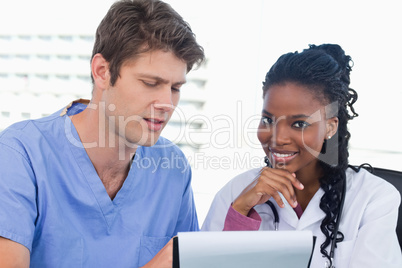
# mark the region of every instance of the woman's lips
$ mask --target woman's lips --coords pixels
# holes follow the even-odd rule
[[[272,159],[273,157],[274,162],[278,162],[285,163],[290,161],[296,157],[297,153],[298,152],[279,152],[271,151]]]

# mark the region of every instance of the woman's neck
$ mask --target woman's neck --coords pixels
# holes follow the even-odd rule
[[[299,203],[304,211],[313,197],[320,187],[320,179],[323,175],[323,171],[317,162],[315,165],[307,167],[296,172],[296,177],[304,186],[304,190],[299,190],[295,188],[295,191],[298,203]]]

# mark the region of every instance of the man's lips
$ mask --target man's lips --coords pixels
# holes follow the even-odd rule
[[[162,128],[165,121],[166,120],[161,119],[151,118],[144,118],[148,126],[148,129],[152,131],[160,131]]]

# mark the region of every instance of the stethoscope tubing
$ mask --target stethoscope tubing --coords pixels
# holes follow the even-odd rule
[[[335,252],[337,236],[339,231],[339,227],[345,199],[346,191],[346,181],[344,180],[342,184],[342,189],[341,202],[339,208],[338,213],[332,238],[330,252],[329,257],[330,255],[330,259],[329,268],[333,267],[334,252]],[[274,215],[274,225],[275,231],[278,231],[279,223],[279,217],[278,212],[272,201],[269,200],[265,202],[265,203],[270,206],[271,209]],[[272,167],[267,156],[265,158],[265,162],[267,166]]]
[[[265,202],[266,204],[270,206],[274,215],[274,223],[275,231],[278,231],[279,220],[279,216],[277,210],[272,202],[272,201],[269,200]]]

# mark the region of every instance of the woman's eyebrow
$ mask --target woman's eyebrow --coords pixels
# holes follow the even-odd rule
[[[309,115],[301,114],[298,114],[290,116],[290,118],[295,119],[303,118],[307,118],[311,117]],[[273,115],[264,109],[263,108],[262,113],[268,116],[271,116],[272,118]]]
[[[263,108],[262,113],[269,116],[274,116],[268,112],[264,109]]]
[[[292,115],[291,118],[295,119],[306,118],[312,117],[307,115],[302,114],[298,114],[296,115]]]

